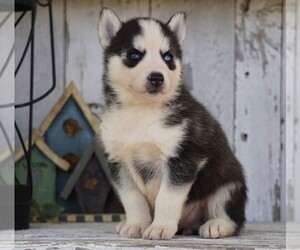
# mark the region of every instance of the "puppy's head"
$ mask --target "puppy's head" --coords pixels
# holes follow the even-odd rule
[[[99,30],[100,42],[104,50],[104,78],[105,84],[109,85],[109,89],[113,89],[121,102],[133,103],[137,104],[142,103],[162,103],[170,98],[174,95],[179,84],[181,84],[181,68],[182,48],[184,40],[186,27],[185,24],[185,14],[181,12],[174,14],[169,21],[165,24],[157,20],[149,18],[136,18],[125,22],[121,22],[114,12],[107,8],[105,8],[101,11],[99,23]]]

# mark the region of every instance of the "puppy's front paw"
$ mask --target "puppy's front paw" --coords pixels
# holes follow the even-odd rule
[[[223,219],[213,219],[208,221],[200,227],[199,233],[200,237],[205,238],[213,238],[211,239],[221,238],[233,235],[235,231],[235,224],[231,221],[230,221]]]
[[[175,234],[177,230],[177,226],[166,226],[154,224],[151,224],[146,230],[143,235],[144,240],[145,239],[158,240],[163,240],[172,239]]]
[[[145,230],[148,226],[150,224],[144,223],[146,224],[132,224],[125,222],[127,221],[121,221],[117,227],[117,233],[122,237],[137,238],[141,238]]]

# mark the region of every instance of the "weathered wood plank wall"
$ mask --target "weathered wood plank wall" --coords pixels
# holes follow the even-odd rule
[[[56,71],[57,75],[56,76],[57,86],[50,96],[37,104],[34,108],[34,125],[37,129],[40,124],[62,93],[65,88],[65,43],[65,20],[64,1],[56,0],[53,2],[55,41]],[[46,92],[52,86],[52,77],[50,51],[49,18],[47,9],[39,7],[36,21],[35,34],[35,67],[34,84],[35,82],[34,96],[37,97]],[[29,73],[30,53],[28,53],[20,70],[16,78],[15,85],[15,99],[18,104],[29,100]],[[29,11],[16,28],[15,33],[15,65],[17,65],[22,54],[29,35],[31,15],[30,15]],[[15,113],[16,119],[25,136],[27,135],[28,127],[28,108],[22,108],[20,109],[16,109]],[[16,13],[15,18],[19,17],[20,13]]]
[[[295,41],[295,32],[296,4],[297,0],[290,0],[286,1],[283,16],[283,38],[283,69],[282,67],[283,75],[282,79],[283,83],[282,93],[286,99],[281,108],[284,115],[285,113],[285,121],[283,118],[282,121],[283,126],[282,133],[282,142],[283,146],[282,155],[282,162],[285,166],[285,168],[282,168],[282,173],[285,177],[282,181],[286,188],[285,191],[281,190],[282,197],[285,199],[286,204],[285,211],[285,219],[290,222],[294,216],[294,178],[293,174],[294,166],[294,160],[293,162],[294,154],[293,145],[294,139],[293,112],[291,112],[293,109],[293,102],[290,98],[291,93],[293,93],[294,82],[294,75],[295,69],[294,65]],[[290,141],[292,143],[287,143]]]
[[[161,0],[152,0],[151,16],[167,21],[176,12],[183,9],[187,14],[187,31],[184,50],[184,62],[185,78],[189,87],[193,94],[207,106],[211,110],[221,123],[226,132],[228,138],[232,146],[233,139],[234,101],[234,4],[235,0],[215,1],[195,1],[191,0],[187,1],[184,0],[176,1],[176,5],[172,0],[165,1]]]
[[[284,136],[286,139],[285,155],[286,169],[286,184],[287,188],[286,197],[287,205],[286,209],[287,215],[287,220],[291,220],[294,215],[294,173],[294,118],[294,105],[293,107],[294,100],[295,62],[295,31],[296,11],[295,13],[296,5],[296,0],[292,0],[287,3],[285,11],[285,21],[286,25],[285,34],[286,39],[285,40],[286,49],[285,52],[285,62],[284,67],[286,78],[284,79],[286,83],[286,87],[285,91],[286,97],[286,101],[284,109],[286,116],[286,132]]]
[[[259,220],[280,220],[280,188],[281,184],[280,161],[280,120],[281,116],[280,112],[281,92],[281,48],[282,34],[281,29],[282,25],[281,20],[282,16],[283,4],[281,0],[268,1],[254,0],[249,2],[241,0],[236,4],[236,18],[235,22],[236,32],[236,65],[235,69],[236,81],[236,89],[235,95],[236,101],[234,147],[239,158],[246,168],[247,172],[248,182],[254,185],[249,186],[250,201],[248,205],[248,212],[253,214],[253,217]]]
[[[286,4],[284,21],[286,23],[284,32],[285,38],[285,60],[284,66],[285,76],[284,80],[286,88],[285,87],[286,103],[285,109],[286,117],[286,129],[285,138],[286,150],[285,154],[286,172],[286,204],[287,220],[293,220],[300,221],[300,186],[299,182],[300,174],[300,155],[299,151],[300,135],[300,124],[299,120],[300,116],[300,2],[297,0],[288,0]]]
[[[12,32],[14,20],[14,14],[8,11],[0,12],[0,38],[0,48],[9,48],[5,50],[0,49],[0,84],[1,88],[0,93],[0,120],[1,124],[0,131],[0,156],[7,148],[7,142],[4,134],[2,130],[3,128],[7,135],[9,141],[12,142],[14,138],[14,130],[11,126],[13,125],[14,117],[13,106],[3,107],[7,104],[12,104],[14,101],[14,86],[13,84],[14,80],[13,76],[14,66],[14,56],[13,49],[14,37],[14,33]]]
[[[99,44],[97,32],[97,20],[101,6],[112,7],[122,20],[134,16],[152,16],[167,21],[172,14],[180,9],[186,11],[188,16],[187,22],[188,26],[184,57],[184,76],[194,96],[205,104],[221,123],[233,148],[245,168],[249,187],[249,200],[247,208],[247,218],[251,221],[271,221],[280,219],[285,202],[280,196],[283,176],[281,171],[284,167],[281,156],[281,126],[283,96],[282,91],[282,35],[283,0],[182,0],[178,1],[146,0],[109,1],[91,0],[54,0],[54,4],[57,77],[58,86],[54,93],[35,107],[34,124],[36,128],[69,82],[73,80],[94,112],[98,112],[103,102],[101,90],[102,64],[102,51]],[[43,93],[50,84],[51,72],[49,57],[50,46],[48,42],[48,23],[46,10],[39,7],[37,25],[36,52],[37,58],[42,55],[36,65],[36,95]],[[16,81],[16,100],[23,101],[28,93],[27,82],[29,69],[24,67]],[[23,46],[28,32],[29,17],[16,31],[16,51],[18,59],[18,48]],[[19,109],[16,113],[17,120],[26,135],[27,128],[26,112]]]
[[[295,184],[294,188],[295,192],[295,220],[300,222],[300,181],[299,183],[300,175],[300,1],[296,1],[297,4],[295,12],[296,12],[296,36],[295,40],[296,56],[296,68],[295,70],[296,78],[294,82],[295,90],[295,116],[294,120],[295,126],[295,145],[294,149],[295,161],[294,165],[295,171]]]

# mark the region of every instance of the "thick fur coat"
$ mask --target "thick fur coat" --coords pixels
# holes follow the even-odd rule
[[[225,135],[220,125],[210,114],[202,104],[195,100],[185,88],[182,81],[182,51],[186,28],[184,12],[177,12],[166,24],[152,18],[135,18],[122,23],[114,12],[104,7],[100,15],[99,28],[100,43],[104,49],[104,74],[103,78],[106,107],[101,124],[101,140],[104,146],[112,177],[126,213],[126,220],[118,225],[117,232],[124,237],[142,237],[148,239],[171,239],[176,233],[189,234],[197,233],[204,238],[219,238],[237,234],[243,226],[245,219],[245,205],[247,197],[247,190],[242,168],[229,146]]]

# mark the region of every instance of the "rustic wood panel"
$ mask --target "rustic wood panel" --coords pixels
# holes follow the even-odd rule
[[[14,102],[13,94],[14,92],[13,80],[12,76],[13,76],[14,55],[12,49],[13,48],[14,36],[13,30],[14,24],[14,13],[6,11],[7,12],[0,12],[0,24],[1,22],[0,33],[1,37],[0,44],[1,49],[0,66],[0,70],[1,76],[0,74],[1,88],[2,88],[0,96],[0,106]],[[0,112],[2,112],[4,108],[0,108]]]
[[[295,109],[294,111],[295,75],[296,68],[295,61],[295,55],[296,17],[296,0],[290,0],[286,2],[285,11],[285,27],[285,62],[284,67],[285,79],[285,98],[286,100],[284,109],[285,113],[285,137],[284,135],[285,143],[285,149],[286,175],[286,183],[287,191],[286,195],[287,201],[287,205],[286,210],[287,214],[287,218],[290,222],[294,217],[294,196],[295,178],[294,180],[295,172],[294,145],[295,141],[294,134],[295,130],[294,125],[294,121]]]
[[[1,105],[9,104],[14,102],[14,74],[13,76],[14,68],[14,54],[12,50],[14,42],[14,34],[13,30],[14,24],[14,12],[2,11],[4,12],[0,12],[0,22],[2,25],[0,28],[0,46],[1,50],[0,63],[0,83],[1,87],[0,94],[0,119],[2,126],[5,130],[11,142],[14,138],[14,131],[13,127],[14,115],[13,107],[2,108]],[[5,137],[0,127],[0,155],[3,151],[8,150],[8,146]]]
[[[97,30],[97,23],[101,5],[99,0],[94,0],[83,1],[77,0],[66,0],[66,63],[66,83],[74,81],[83,97],[86,102],[91,102],[98,103],[102,98],[101,87],[102,57],[102,52],[99,41]]]
[[[65,56],[64,41],[65,32],[64,27],[64,0],[60,0],[58,1],[53,1],[53,5],[55,49],[57,81],[57,87],[48,97],[34,106],[34,116],[33,123],[34,127],[38,127],[45,116],[49,111],[63,91],[64,89]],[[34,96],[38,97],[49,89],[52,84],[52,77],[50,53],[50,43],[49,22],[48,9],[38,6],[37,11],[35,43],[35,81]],[[30,100],[29,99],[29,84],[30,68],[29,66],[30,52],[24,61],[23,65],[15,81],[15,99],[18,103]],[[29,11],[24,18],[19,24],[15,32],[15,66],[18,63],[26,43],[30,28],[30,23],[31,17]],[[25,108],[15,110],[16,118],[25,139],[28,134],[28,109]],[[16,13],[15,18],[17,19],[20,13]]]
[[[249,200],[247,208],[247,216],[248,220],[255,220],[276,221],[280,219],[280,188],[281,183],[280,176],[280,116],[281,82],[281,47],[282,35],[281,28],[282,8],[283,2],[280,0],[254,0],[250,1],[244,0],[238,0],[236,7],[236,66],[235,70],[236,78],[236,104],[235,135],[234,141],[237,155],[241,161],[245,168],[249,187]]]
[[[102,6],[104,7],[108,7],[114,10],[121,20],[126,20],[132,18],[132,17],[149,16],[150,10],[150,5],[149,5],[151,1],[139,0],[102,0]]]
[[[184,65],[184,78],[187,85],[195,97],[206,105],[213,114],[220,122],[224,129],[232,146],[233,136],[234,98],[234,4],[234,0],[216,1],[211,1],[203,0],[197,1],[189,0],[173,1],[151,0],[151,15],[164,21],[168,21],[171,15],[179,11],[185,11],[187,14],[187,30],[184,51],[184,57],[183,61]]]
[[[269,223],[263,224],[259,223],[253,224],[247,224],[245,229],[240,236],[230,237],[223,239],[202,239],[198,236],[176,236],[171,240],[149,240],[121,238],[115,232],[116,223],[63,223],[59,224],[33,224],[30,230],[17,231],[15,237],[16,240],[15,249],[19,250],[24,249],[37,249],[35,250],[59,248],[60,249],[79,249],[86,250],[101,249],[112,250],[117,249],[121,250],[136,249],[145,249],[149,250],[164,249],[186,250],[191,249],[246,249],[250,250],[259,249],[285,249],[286,243],[285,233],[283,224],[275,223]],[[300,245],[299,238],[299,232],[294,228],[291,232],[291,238],[294,240],[290,246],[292,248],[299,249]],[[5,247],[9,246],[7,233],[3,232],[3,237],[5,240],[3,246]]]
[[[295,128],[295,143],[294,147],[295,151],[294,150],[295,161],[294,165],[295,169],[295,184],[294,188],[295,192],[295,220],[300,222],[300,182],[299,184],[300,176],[300,2],[296,1],[297,4],[296,9],[296,34],[295,45],[296,49],[295,54],[296,61],[295,63],[296,67],[295,72],[296,78],[294,82],[295,88],[295,116],[294,120]]]
[[[102,84],[102,77],[103,71],[102,66],[103,52],[99,41],[97,28],[100,11],[102,6],[111,7],[117,14],[123,20],[133,16],[148,15],[148,1],[137,0],[121,1],[108,1],[90,0],[86,1],[74,0],[66,0],[66,82],[74,81],[85,100],[96,114],[100,111],[103,103]]]

